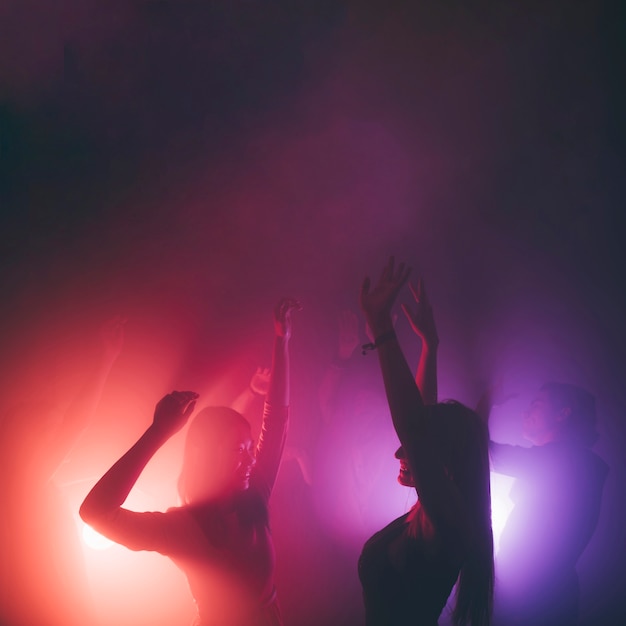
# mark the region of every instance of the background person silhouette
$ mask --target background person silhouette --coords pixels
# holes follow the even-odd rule
[[[590,449],[597,439],[595,397],[587,391],[572,384],[549,382],[543,385],[523,415],[523,435],[533,445],[526,447],[489,442],[493,470],[516,478],[510,496],[514,505],[502,532],[497,560],[496,619],[501,625],[568,626],[578,623],[580,595],[576,563],[592,537],[599,519],[603,488],[608,471],[608,465]],[[481,401],[479,411],[487,421],[492,403],[500,403],[495,391],[486,394]]]

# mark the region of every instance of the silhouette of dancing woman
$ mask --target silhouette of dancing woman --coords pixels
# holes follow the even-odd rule
[[[391,310],[400,290],[411,273],[403,263],[396,268],[391,256],[374,288],[365,278],[361,289],[360,304],[374,338],[373,348],[377,350],[393,424],[401,444],[395,456],[400,460],[399,483],[417,490],[418,502],[411,510],[374,535],[364,546],[359,562],[359,573],[363,589],[367,626],[435,626],[453,588],[457,584],[456,598],[453,616],[454,624],[489,625],[493,591],[493,544],[491,528],[489,476],[488,434],[484,424],[476,413],[458,402],[436,403],[436,351],[438,341],[431,310],[421,284],[419,291],[412,289],[417,303],[417,312],[402,307],[423,343],[416,381],[413,377],[393,329]]]
[[[274,549],[268,521],[268,504],[283,452],[288,422],[289,386],[289,344],[292,312],[300,306],[295,299],[282,299],[275,308],[275,334],[270,381],[264,411],[262,432],[255,450],[249,424],[241,414],[228,407],[206,407],[196,415],[188,430],[179,487],[182,505],[164,512],[132,512],[121,507],[148,461],[167,440],[184,426],[194,409],[198,395],[192,391],[171,392],[157,404],[152,424],[129,451],[117,461],[92,489],[81,506],[80,514],[84,521],[109,538],[134,550],[152,550],[167,555],[186,575],[199,612],[193,626],[280,626],[282,622],[274,585]]]

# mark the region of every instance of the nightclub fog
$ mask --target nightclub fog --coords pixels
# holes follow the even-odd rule
[[[28,626],[168,626],[191,623],[195,609],[183,573],[159,553],[131,551],[92,533],[77,514],[80,503],[97,480],[149,425],[157,400],[176,388],[199,392],[199,403],[239,406],[258,436],[263,402],[249,387],[255,371],[270,366],[274,304],[283,296],[297,297],[303,305],[293,320],[290,432],[271,506],[278,592],[286,626],[361,626],[365,617],[356,563],[366,538],[413,506],[416,492],[398,484],[397,446],[376,355],[356,349],[338,365],[338,345],[347,320],[357,324],[359,345],[369,341],[357,298],[364,276],[376,277],[390,254],[410,265],[427,286],[439,330],[439,395],[474,406],[489,385],[500,384],[510,399],[492,412],[492,439],[525,446],[521,416],[545,380],[580,384],[596,396],[600,436],[593,450],[609,467],[596,531],[577,564],[581,590],[580,622],[586,626],[626,624],[623,594],[626,587],[626,475],[625,312],[622,173],[624,35],[617,4],[573,2],[486,3],[330,0],[4,0],[0,5],[0,140],[2,393],[0,397],[2,601],[46,616]],[[164,511],[179,504],[177,489],[185,431],[172,438],[148,465],[124,506],[137,511]],[[512,479],[493,473],[492,506],[495,544],[510,512]],[[412,368],[418,363],[419,345],[399,307],[396,331]],[[123,319],[123,339],[106,337],[107,322]]]

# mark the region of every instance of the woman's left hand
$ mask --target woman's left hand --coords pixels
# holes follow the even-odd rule
[[[395,265],[395,260],[392,255],[384,267],[376,285],[370,290],[371,283],[368,276],[364,279],[360,292],[360,306],[366,316],[368,324],[375,336],[380,332],[392,330],[393,326],[391,322],[391,309],[400,290],[410,276],[411,269],[401,262],[396,270]]]
[[[284,298],[279,301],[274,310],[274,324],[276,336],[286,339],[290,339],[292,328],[291,315],[293,311],[298,311],[302,309],[300,302],[296,299],[292,298]]]
[[[164,397],[157,403],[154,414],[153,423],[153,428],[159,432],[169,437],[179,431],[185,425],[194,409],[199,395],[191,391],[174,391]]]

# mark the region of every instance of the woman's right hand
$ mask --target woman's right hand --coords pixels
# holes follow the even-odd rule
[[[393,330],[391,311],[393,305],[400,290],[408,279],[412,269],[401,262],[396,270],[394,257],[392,255],[384,267],[376,285],[372,289],[370,278],[366,277],[362,283],[359,300],[361,308],[365,315],[369,326],[375,337],[381,333]]]
[[[169,437],[179,431],[187,422],[195,407],[196,401],[199,396],[196,392],[190,391],[174,391],[164,397],[157,403],[154,414],[153,423],[153,428],[163,435]]]

